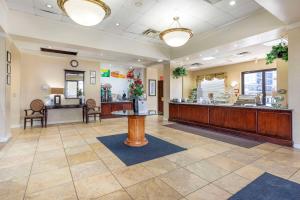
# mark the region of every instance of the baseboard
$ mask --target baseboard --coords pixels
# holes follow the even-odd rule
[[[10,138],[11,137],[3,137],[5,138],[0,137],[0,143],[4,143],[8,141]]]
[[[47,125],[63,124],[70,123],[75,123],[82,122],[82,120],[68,120],[66,121],[56,121],[48,122]],[[20,125],[11,125],[10,128],[22,128],[23,126],[23,124],[18,124]],[[34,124],[33,127],[38,126],[42,126],[39,124]],[[27,126],[28,127],[30,127],[29,122]]]
[[[293,146],[294,148],[299,149],[300,149],[300,144],[298,144],[294,143]]]

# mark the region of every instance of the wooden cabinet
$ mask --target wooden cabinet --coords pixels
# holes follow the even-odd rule
[[[291,112],[282,112],[262,111],[258,111],[258,132],[264,135],[279,138],[287,139],[291,140],[292,138],[292,116]]]
[[[210,110],[209,116],[210,114],[210,124],[221,127],[239,130],[254,132],[256,132],[256,110],[250,109],[239,108],[219,107],[210,107],[209,112]]]
[[[255,139],[286,145],[292,145],[292,111],[288,110],[265,109],[257,108],[247,108],[223,106],[203,105],[199,105],[174,103],[170,103],[169,110],[169,120],[172,121],[187,123],[194,125],[204,126],[210,128],[223,130],[235,134],[244,135],[248,137],[252,137]]]
[[[117,116],[112,115],[112,112],[120,110],[132,110],[133,107],[132,102],[104,102],[106,103],[101,103],[101,114],[102,118],[110,118],[119,117]]]
[[[179,105],[175,104],[169,104],[169,119],[172,120],[177,120],[178,118],[178,109]]]

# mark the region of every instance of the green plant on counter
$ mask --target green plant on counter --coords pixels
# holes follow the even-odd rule
[[[178,67],[174,69],[172,73],[173,77],[173,78],[178,79],[179,78],[187,75],[187,71],[186,68],[182,67]]]
[[[281,43],[277,45],[272,47],[272,48],[271,52],[266,55],[266,64],[272,64],[274,60],[278,58],[283,60],[287,62],[288,60],[288,46],[282,43]]]

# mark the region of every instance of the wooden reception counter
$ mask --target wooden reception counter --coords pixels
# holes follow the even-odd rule
[[[169,120],[171,121],[188,124],[200,126],[207,128],[218,130],[233,134],[240,135],[262,141],[268,141],[268,142],[291,146],[292,144],[292,111],[288,109],[276,109],[264,107],[255,107],[233,106],[210,105],[206,105],[191,103],[170,103],[169,112]]]
[[[118,116],[112,114],[112,112],[122,110],[132,110],[133,108],[132,102],[130,101],[115,101],[113,102],[102,102],[101,105],[101,117],[104,118],[113,118]]]

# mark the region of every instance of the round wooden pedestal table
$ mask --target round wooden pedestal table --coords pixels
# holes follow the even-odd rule
[[[144,146],[148,144],[148,140],[145,136],[145,120],[146,116],[150,115],[154,115],[157,113],[154,111],[149,111],[142,113],[135,113],[131,110],[121,110],[123,111],[118,111],[112,112],[113,115],[126,116],[127,116],[128,120],[128,134],[127,139],[123,143],[131,147],[140,147]]]

